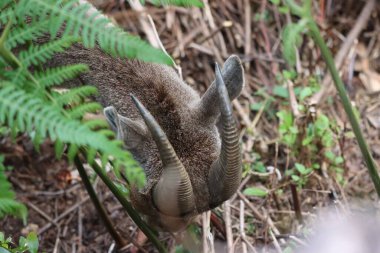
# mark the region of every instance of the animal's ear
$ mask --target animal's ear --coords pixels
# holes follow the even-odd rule
[[[133,120],[123,116],[119,115],[116,110],[113,106],[109,106],[104,109],[104,113],[107,120],[112,130],[117,134],[117,138],[123,141],[126,149],[132,149],[138,146],[148,134],[147,128],[143,122],[138,120]]]
[[[232,54],[225,62],[221,71],[222,77],[226,87],[229,97],[231,101],[240,95],[245,82],[244,79],[244,70],[241,62],[238,56]],[[215,122],[216,118],[219,116],[220,112],[218,104],[218,94],[216,85],[215,80],[202,97],[200,102],[197,106],[200,114],[205,120],[209,119],[211,122]]]

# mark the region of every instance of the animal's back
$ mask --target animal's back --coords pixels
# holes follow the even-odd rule
[[[231,196],[231,192],[228,185],[232,183],[233,193],[240,181],[241,174],[239,149],[235,146],[239,139],[235,128],[229,130],[231,119],[226,116],[225,120],[229,121],[225,134],[225,148],[221,147],[223,136],[219,135],[216,125],[220,112],[220,99],[214,82],[202,98],[190,87],[184,83],[173,69],[167,66],[139,61],[114,58],[97,48],[87,49],[79,44],[75,44],[68,50],[57,55],[48,65],[53,66],[82,63],[87,64],[90,70],[68,84],[68,86],[95,85],[99,92],[97,99],[103,106],[113,108],[106,117],[115,131],[124,142],[126,147],[142,165],[146,174],[148,182],[143,191],[132,193],[132,200],[136,208],[147,215],[153,220],[163,214],[154,199],[154,192],[158,192],[156,187],[162,178],[162,173],[165,167],[162,161],[162,155],[155,141],[147,127],[139,111],[129,95],[134,95],[146,108],[152,115],[162,129],[189,178],[194,201],[192,215],[212,208]],[[228,94],[232,99],[239,94],[244,83],[242,67],[239,59],[234,55],[228,59],[220,76],[225,81]],[[181,207],[178,207],[178,197],[175,193],[172,197],[164,200],[169,204],[176,203],[173,213],[159,222],[159,226],[164,226],[173,218],[177,224],[165,228],[171,230],[177,230],[181,226]],[[226,181],[227,174],[233,176],[231,182]],[[209,174],[213,167],[214,173]],[[183,219],[185,224],[189,219]],[[210,181],[210,174],[214,179]],[[225,171],[232,169],[231,173]],[[161,207],[166,205],[161,203]]]

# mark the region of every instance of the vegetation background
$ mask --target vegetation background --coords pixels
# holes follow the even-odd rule
[[[290,251],[285,242],[296,244],[304,240],[305,224],[312,219],[317,208],[333,205],[342,213],[349,205],[350,200],[364,200],[372,202],[378,198],[340,100],[329,80],[326,65],[316,44],[307,36],[306,29],[297,17],[292,16],[285,2],[274,0],[203,1],[204,8],[191,7],[155,6],[148,2],[143,6],[133,2],[95,0],[91,2],[123,28],[146,39],[153,45],[158,45],[147,14],[151,15],[163,45],[181,69],[184,80],[202,94],[214,78],[214,62],[222,63],[231,53],[241,56],[246,72],[246,87],[234,107],[241,129],[244,164],[244,178],[239,191],[225,206],[215,209],[216,218],[211,227],[217,252],[233,242],[237,252],[251,249],[251,245],[273,248],[280,245],[283,251]],[[36,230],[40,243],[40,248],[47,252],[107,252],[113,240],[99,219],[73,165],[62,159],[56,157],[57,144],[47,141],[42,142],[38,151],[28,135],[12,133],[6,128],[1,128],[0,153],[4,166],[13,168],[5,173],[15,192],[18,201],[25,204],[28,210],[27,223],[17,218],[8,216],[0,221],[0,230],[16,238]],[[347,92],[359,118],[361,129],[378,165],[380,158],[380,37],[379,4],[375,1],[342,1],[319,0],[312,2],[313,15],[329,48],[333,53]],[[96,190],[117,228],[130,243],[129,251],[140,235],[134,224],[107,188],[94,175]],[[182,243],[186,248],[186,242],[190,238],[200,245],[203,239],[201,229],[206,223],[200,222],[189,230]],[[174,248],[175,239],[166,233],[159,236],[169,248]],[[141,251],[153,251],[153,246],[148,242],[142,246]],[[19,216],[25,217],[25,211],[21,206]]]

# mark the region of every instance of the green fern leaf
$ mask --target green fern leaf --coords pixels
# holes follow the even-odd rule
[[[13,6],[1,10],[0,13],[0,24],[5,25],[11,20],[13,20],[15,16],[14,9],[14,7]]]
[[[64,151],[64,147],[65,147],[64,143],[58,139],[55,143],[54,145],[55,155],[56,153],[56,158],[59,159],[62,157]]]
[[[162,51],[152,47],[137,37],[127,33],[120,28],[115,26],[106,18],[97,11],[88,17],[89,4],[78,4],[78,0],[61,1],[51,0],[21,0],[19,3],[20,9],[17,14],[20,16],[28,16],[37,17],[44,14],[49,13],[53,21],[50,25],[49,29],[52,36],[55,37],[59,30],[63,28],[63,37],[70,34],[75,37],[81,37],[84,45],[87,47],[94,47],[97,41],[101,48],[114,56],[133,58],[137,58],[146,61],[152,61],[172,65],[171,59]]]
[[[22,129],[28,132],[32,137],[37,136],[41,139],[49,138],[54,141],[59,140],[64,143],[70,144],[68,152],[69,159],[73,159],[78,151],[79,147],[86,147],[97,150],[102,156],[113,157],[118,161],[117,166],[125,167],[129,164],[135,164],[134,168],[137,168],[136,163],[128,152],[121,148],[121,142],[116,140],[109,140],[108,135],[109,131],[106,131],[107,135],[103,135],[101,131],[92,130],[89,126],[92,124],[82,124],[80,120],[73,119],[68,115],[63,115],[60,107],[55,104],[48,103],[42,99],[26,92],[14,84],[7,82],[0,82],[0,119],[0,124],[4,124],[8,126],[12,129]],[[143,176],[137,179],[137,184],[142,185],[146,178]],[[128,172],[140,175],[144,175],[138,172]]]
[[[13,190],[11,189],[11,185],[7,180],[6,176],[5,175],[5,168],[3,164],[4,157],[0,154],[0,218],[4,217],[6,215],[12,215],[16,217],[21,218],[23,221],[25,225],[26,221],[27,215],[27,210],[25,206],[21,203],[16,201],[15,198],[15,194]]]
[[[10,33],[5,42],[5,45],[9,48],[13,48],[20,45],[25,44],[25,43],[43,35],[45,34],[49,24],[48,20],[46,20],[42,22],[37,22],[29,23],[28,25],[20,27],[17,27],[11,30]]]
[[[298,48],[302,42],[302,32],[306,29],[307,21],[308,20],[302,20],[296,24],[292,23],[287,25],[284,29],[282,33],[283,51],[283,55],[285,59],[288,63],[289,65],[294,66],[296,62],[296,48]]]
[[[2,0],[0,3],[0,11],[1,11],[7,6],[11,4],[13,4],[13,0]]]
[[[52,57],[55,53],[62,52],[63,52],[65,48],[67,48],[77,40],[73,37],[66,37],[64,38],[49,42],[39,46],[30,46],[28,50],[24,51],[20,51],[19,58],[24,67],[28,67],[32,64],[37,65],[45,62]]]
[[[34,73],[34,75],[39,83],[44,87],[48,87],[53,85],[57,85],[62,83],[67,80],[71,79],[75,77],[79,74],[88,71],[88,66],[83,64],[77,64],[73,65],[63,66],[55,68],[47,69],[42,72],[38,72]]]
[[[68,111],[69,116],[74,119],[79,119],[83,117],[86,113],[93,113],[102,109],[102,107],[97,103],[84,103],[86,104],[82,104],[73,108],[72,110]]]
[[[78,102],[82,99],[92,95],[96,95],[97,93],[97,89],[93,86],[79,86],[81,87],[76,87],[69,90],[61,94],[56,99],[57,103],[61,105],[65,105]]]

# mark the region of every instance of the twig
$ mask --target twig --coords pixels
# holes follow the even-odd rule
[[[110,234],[115,241],[119,248],[120,248],[124,247],[127,243],[120,235],[116,230],[115,227],[109,217],[104,207],[101,203],[91,183],[85,170],[79,157],[77,155],[74,160],[76,166],[81,178],[84,185],[92,201],[92,202],[100,217],[107,229]]]
[[[239,214],[240,220],[240,234],[242,241],[242,253],[247,253],[247,246],[245,242],[246,237],[244,225],[245,225],[245,219],[244,210],[245,208],[244,203],[241,199],[240,202],[240,216]]]
[[[294,241],[303,246],[307,246],[307,244],[305,242],[298,238],[292,235],[290,235],[289,238],[290,239]]]
[[[298,104],[296,96],[294,90],[294,85],[292,81],[291,80],[287,80],[287,86],[289,94],[290,105],[292,110],[293,115],[295,119],[299,118],[300,114],[298,107]]]
[[[303,219],[302,215],[301,206],[299,199],[299,197],[296,185],[292,184],[290,184],[291,192],[293,200],[294,209],[295,211],[296,217],[299,223],[303,223]]]
[[[242,199],[253,212],[253,215],[258,219],[263,222],[267,221],[266,220],[266,219],[253,205],[240,191],[237,191],[238,196]]]
[[[59,233],[56,238],[55,245],[54,246],[53,253],[58,253],[58,247],[60,242]]]
[[[378,195],[380,198],[380,178],[378,174],[377,166],[372,156],[367,144],[361,131],[360,126],[352,107],[350,101],[346,92],[342,81],[339,75],[332,57],[330,52],[325,43],[321,35],[317,26],[314,22],[310,22],[309,27],[314,40],[320,49],[322,54],[331,73],[336,88],[342,101],[342,103],[350,121],[352,128],[357,140],[363,156],[368,168],[371,178],[373,182]]]
[[[155,37],[160,49],[170,58],[172,62],[174,67],[177,71],[181,79],[183,79],[182,72],[182,70],[180,66],[178,66],[171,56],[168,53],[162,43],[160,39],[156,28],[153,20],[151,16],[149,15],[147,15],[147,17],[151,26]]]
[[[43,233],[50,228],[53,224],[58,222],[60,220],[74,211],[81,205],[88,201],[91,198],[87,197],[86,198],[69,208],[64,212],[57,217],[51,222],[45,225],[45,226],[38,230],[38,233],[39,235]]]
[[[202,233],[203,233],[202,237],[203,241],[203,253],[210,253],[214,252],[214,244],[211,232],[210,231],[210,221],[211,211],[207,211],[202,214]]]
[[[368,21],[375,6],[376,0],[368,0],[366,4],[362,10],[354,26],[349,33],[340,49],[335,57],[335,64],[337,69],[341,68],[344,60],[348,54],[354,42],[364,28]],[[312,104],[318,104],[327,97],[326,94],[333,96],[336,90],[332,89],[331,80],[331,75],[326,75],[322,83],[322,87],[320,91],[313,95],[313,96],[310,100]]]
[[[275,245],[276,250],[278,253],[282,253],[283,252],[278,242],[276,237],[271,229],[270,228],[269,233],[273,241],[274,247]]]
[[[228,200],[224,202],[224,217],[226,230],[227,248],[227,252],[229,253],[233,253],[233,237],[231,225],[231,214],[230,201]]]
[[[351,103],[344,86],[343,82],[340,77],[333,58],[330,51],[327,46],[322,36],[318,27],[313,18],[311,7],[311,0],[305,1],[305,4],[302,8],[295,3],[294,0],[285,0],[293,13],[298,13],[299,16],[307,21],[309,32],[314,41],[320,49],[322,55],[331,74],[334,81],[335,87],[338,92],[339,96],[341,100],[345,111],[348,117],[350,122],[357,141],[366,164],[373,183],[379,198],[380,196],[380,178],[378,172],[377,165],[373,158],[368,146],[365,140],[362,132],[357,118],[352,107]],[[373,4],[374,0],[369,0]],[[298,11],[301,10],[301,13]],[[372,5],[368,5],[371,7]]]
[[[56,226],[59,227],[59,225],[48,215],[32,203],[30,202],[28,202],[26,203],[28,207],[32,208],[34,210],[47,220],[52,223]]]
[[[245,9],[244,10],[244,22],[245,26],[244,27],[245,31],[244,46],[244,53],[245,55],[249,55],[251,51],[251,40],[252,42],[251,35],[251,21],[252,17],[251,12],[251,4],[250,6],[249,0],[244,0]],[[249,71],[250,67],[250,61],[246,61],[245,65],[247,72]]]
[[[83,229],[83,217],[82,206],[79,206],[78,209],[78,252],[82,252],[82,245]]]
[[[142,28],[147,37],[147,39],[152,46],[158,48],[160,47],[155,35],[150,26],[147,20],[146,13],[144,13],[144,9],[145,9],[141,4],[139,0],[128,0],[129,3],[132,8],[133,9],[139,12],[140,12],[139,21]]]
[[[124,195],[116,185],[111,180],[97,163],[98,162],[94,162],[91,166],[97,174],[110,190],[120,203],[127,212],[131,218],[135,223],[144,233],[155,246],[159,252],[167,252],[166,248],[163,245],[158,239],[154,232],[151,229],[141,218],[136,210],[132,206],[128,200],[126,199]]]

